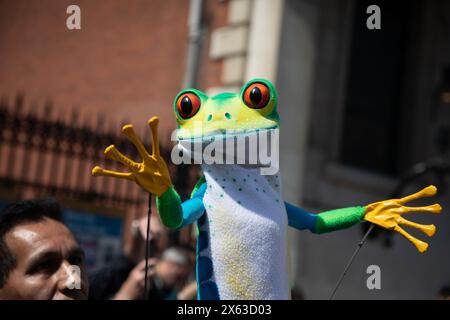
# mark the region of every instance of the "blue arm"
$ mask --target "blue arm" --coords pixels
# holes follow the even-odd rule
[[[316,232],[316,226],[317,216],[316,214],[312,214],[303,209],[286,202],[285,201],[285,205],[288,217],[288,225],[295,228],[299,230],[303,230],[307,229],[312,232]]]
[[[314,233],[318,234],[348,228],[363,221],[365,211],[365,207],[358,206],[331,210],[317,214],[312,214],[300,208],[285,202],[286,209],[288,217],[288,225],[300,230],[307,229]]]
[[[183,221],[180,227],[183,227],[192,223],[201,217],[205,213],[205,208],[203,203],[203,199],[207,186],[206,181],[197,189],[190,199],[185,201],[181,204],[183,217]]]

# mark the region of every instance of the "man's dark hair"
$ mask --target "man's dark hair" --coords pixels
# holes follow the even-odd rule
[[[11,204],[4,209],[0,214],[0,288],[2,288],[5,284],[10,272],[16,267],[16,259],[8,247],[5,240],[5,235],[14,228],[19,225],[41,221],[47,218],[59,221],[62,221],[62,209],[56,200],[49,198],[44,199],[39,199],[20,201]]]

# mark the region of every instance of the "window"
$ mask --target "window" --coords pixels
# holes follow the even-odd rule
[[[344,121],[342,131],[340,153],[340,162],[346,165],[394,176],[398,173],[398,154],[396,150],[399,140],[404,72],[410,11],[410,5],[402,1],[356,1],[354,9],[354,20],[352,30],[352,40],[349,54],[350,58],[346,98],[344,110]],[[381,30],[369,30],[366,26],[366,20],[369,16],[366,12],[367,7],[372,4],[377,4],[381,9]]]

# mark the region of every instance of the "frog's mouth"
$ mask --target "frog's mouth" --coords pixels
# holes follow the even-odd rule
[[[228,139],[249,137],[254,135],[263,134],[278,129],[278,126],[271,126],[273,127],[254,129],[241,129],[237,130],[223,129],[218,129],[210,131],[206,134],[194,135],[189,137],[177,136],[177,140],[180,142],[201,143],[209,143],[215,141],[225,140]]]
[[[186,160],[190,163],[191,159],[197,164],[235,164],[243,166],[265,170],[263,174],[271,174],[276,173],[278,169],[279,137],[279,129],[277,125],[269,128],[253,129],[233,131],[228,130],[224,131],[220,130],[211,131],[206,135],[184,139],[178,139],[177,147],[177,152],[171,154],[176,156],[177,160],[172,159],[175,164],[181,163]]]

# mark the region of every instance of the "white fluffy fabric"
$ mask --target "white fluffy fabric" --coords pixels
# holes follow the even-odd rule
[[[204,198],[204,202],[208,218],[209,248],[208,253],[212,258],[214,273],[214,279],[217,285],[221,299],[289,299],[288,275],[286,262],[287,246],[287,214],[281,195],[279,175],[260,175],[260,168],[247,168],[242,165],[201,165],[208,185]]]

